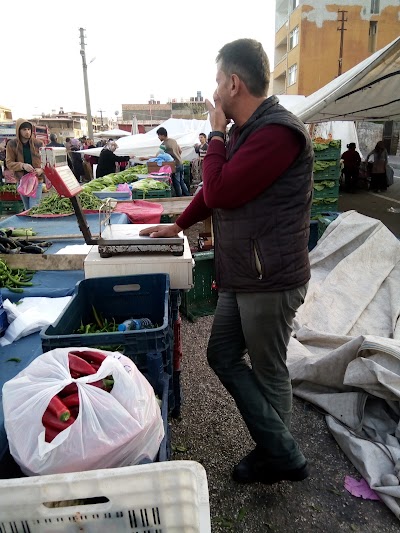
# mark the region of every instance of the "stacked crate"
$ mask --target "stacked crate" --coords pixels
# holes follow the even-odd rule
[[[23,204],[20,196],[16,189],[16,185],[7,185],[4,187],[0,187],[0,215],[8,215],[16,213],[20,213],[23,209]],[[7,190],[1,190],[5,188],[6,186]]]
[[[169,276],[165,274],[141,274],[143,275],[85,279],[78,283],[75,294],[55,323],[43,329],[41,335],[43,352],[62,347],[92,347],[113,351],[118,351],[130,358],[153,385],[157,389],[153,382],[157,377],[152,370],[159,369],[169,376],[169,410],[175,409],[175,401],[173,387],[173,328],[169,284]],[[117,324],[129,318],[149,318],[156,327],[147,329],[82,334],[76,333],[81,324],[87,324],[93,321],[93,309],[107,321],[115,320]],[[155,390],[159,395],[162,390]]]
[[[317,219],[326,212],[338,212],[340,166],[341,144],[340,140],[329,140],[319,142],[313,141],[314,153],[315,157],[313,178],[314,182],[313,199],[311,211],[311,219]]]

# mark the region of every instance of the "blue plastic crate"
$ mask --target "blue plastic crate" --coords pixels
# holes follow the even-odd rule
[[[171,433],[170,426],[168,422],[169,400],[170,376],[164,373],[164,387],[162,396],[162,400],[161,413],[163,421],[165,435],[161,443],[157,459],[159,462],[166,461],[170,460],[171,452]]]
[[[161,352],[165,354],[166,365],[170,364],[171,352],[171,325],[169,309],[169,274],[144,274],[143,275],[101,278],[94,278],[83,280],[77,284],[76,291],[69,304],[54,324],[46,327],[41,332],[42,350],[47,351],[59,347],[81,346],[94,347],[114,347],[132,359],[142,371],[146,364],[146,353],[151,352]],[[105,319],[110,320],[114,319],[118,324],[129,318],[149,318],[156,327],[151,329],[147,329],[121,332],[84,334],[75,333],[81,325],[94,322],[93,307]]]
[[[0,308],[0,337],[3,336],[9,324],[8,323],[7,315],[5,310],[4,308]]]
[[[314,220],[310,220],[310,232],[308,246],[308,251],[311,251],[317,245],[318,237],[318,221]]]
[[[179,310],[181,303],[181,294],[179,289],[175,289],[170,291],[171,305],[171,314],[172,322],[175,323],[177,319],[178,321],[179,315]]]

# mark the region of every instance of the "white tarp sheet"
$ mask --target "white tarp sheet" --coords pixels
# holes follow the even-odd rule
[[[400,120],[400,100],[399,96],[400,78],[400,36],[392,42],[306,98],[306,100],[290,110],[305,122],[316,122],[340,120],[366,120],[370,121],[377,120]]]
[[[182,156],[183,160],[191,160],[196,157],[194,149],[194,145],[199,142],[199,133],[209,134],[211,130],[211,126],[209,120],[183,119],[178,119],[170,118],[155,128],[145,134],[129,135],[117,140],[118,147],[114,154],[121,156],[131,156],[135,155],[136,157],[155,156],[161,143],[156,132],[160,126],[164,127],[168,133],[168,137],[175,139],[178,143],[182,150]],[[89,150],[82,150],[81,153],[89,153],[95,156],[99,156],[102,148],[96,148]]]
[[[130,135],[130,133],[124,130],[118,129],[111,129],[113,130],[108,130],[101,132],[96,133],[95,136],[96,138],[100,137],[109,138],[116,138],[128,136]]]
[[[327,412],[326,421],[337,442],[368,483],[400,520],[400,486],[383,486],[382,475],[397,473],[395,466],[400,459],[400,241],[379,221],[351,211],[342,214],[330,224],[316,247],[310,254],[312,273],[308,292],[304,303],[299,309],[295,319],[294,336],[289,343],[288,364],[295,394]]]

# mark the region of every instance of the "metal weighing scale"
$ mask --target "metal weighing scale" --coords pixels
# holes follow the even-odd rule
[[[150,238],[149,236],[140,236],[139,231],[134,224],[111,224],[111,213],[116,204],[116,200],[106,199],[99,210],[99,237],[94,237],[91,232],[81,206],[78,195],[83,189],[68,166],[66,149],[62,147],[44,147],[40,149],[42,165],[46,176],[51,182],[59,195],[70,199],[76,215],[79,227],[87,245],[98,245],[98,250],[101,257],[105,258],[120,254],[145,253],[170,253],[176,256],[184,255],[184,241],[183,237]]]

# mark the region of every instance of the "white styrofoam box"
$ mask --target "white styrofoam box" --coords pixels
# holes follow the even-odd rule
[[[116,533],[156,533],[161,531],[165,533],[211,533],[208,487],[206,473],[202,465],[193,461],[172,461],[112,469],[95,470],[76,473],[50,475],[0,480],[0,518],[4,531],[16,533],[74,533],[79,530],[88,533],[108,533],[112,531]],[[95,498],[105,503],[96,503],[88,498]]]
[[[184,252],[182,256],[176,256],[168,253],[150,254],[141,254],[135,253],[122,255],[118,255],[108,258],[101,258],[96,245],[89,252],[84,262],[84,266],[85,278],[121,276],[154,273],[168,273],[170,277],[170,289],[191,289],[193,286],[193,261],[187,237],[185,235],[184,240]]]

